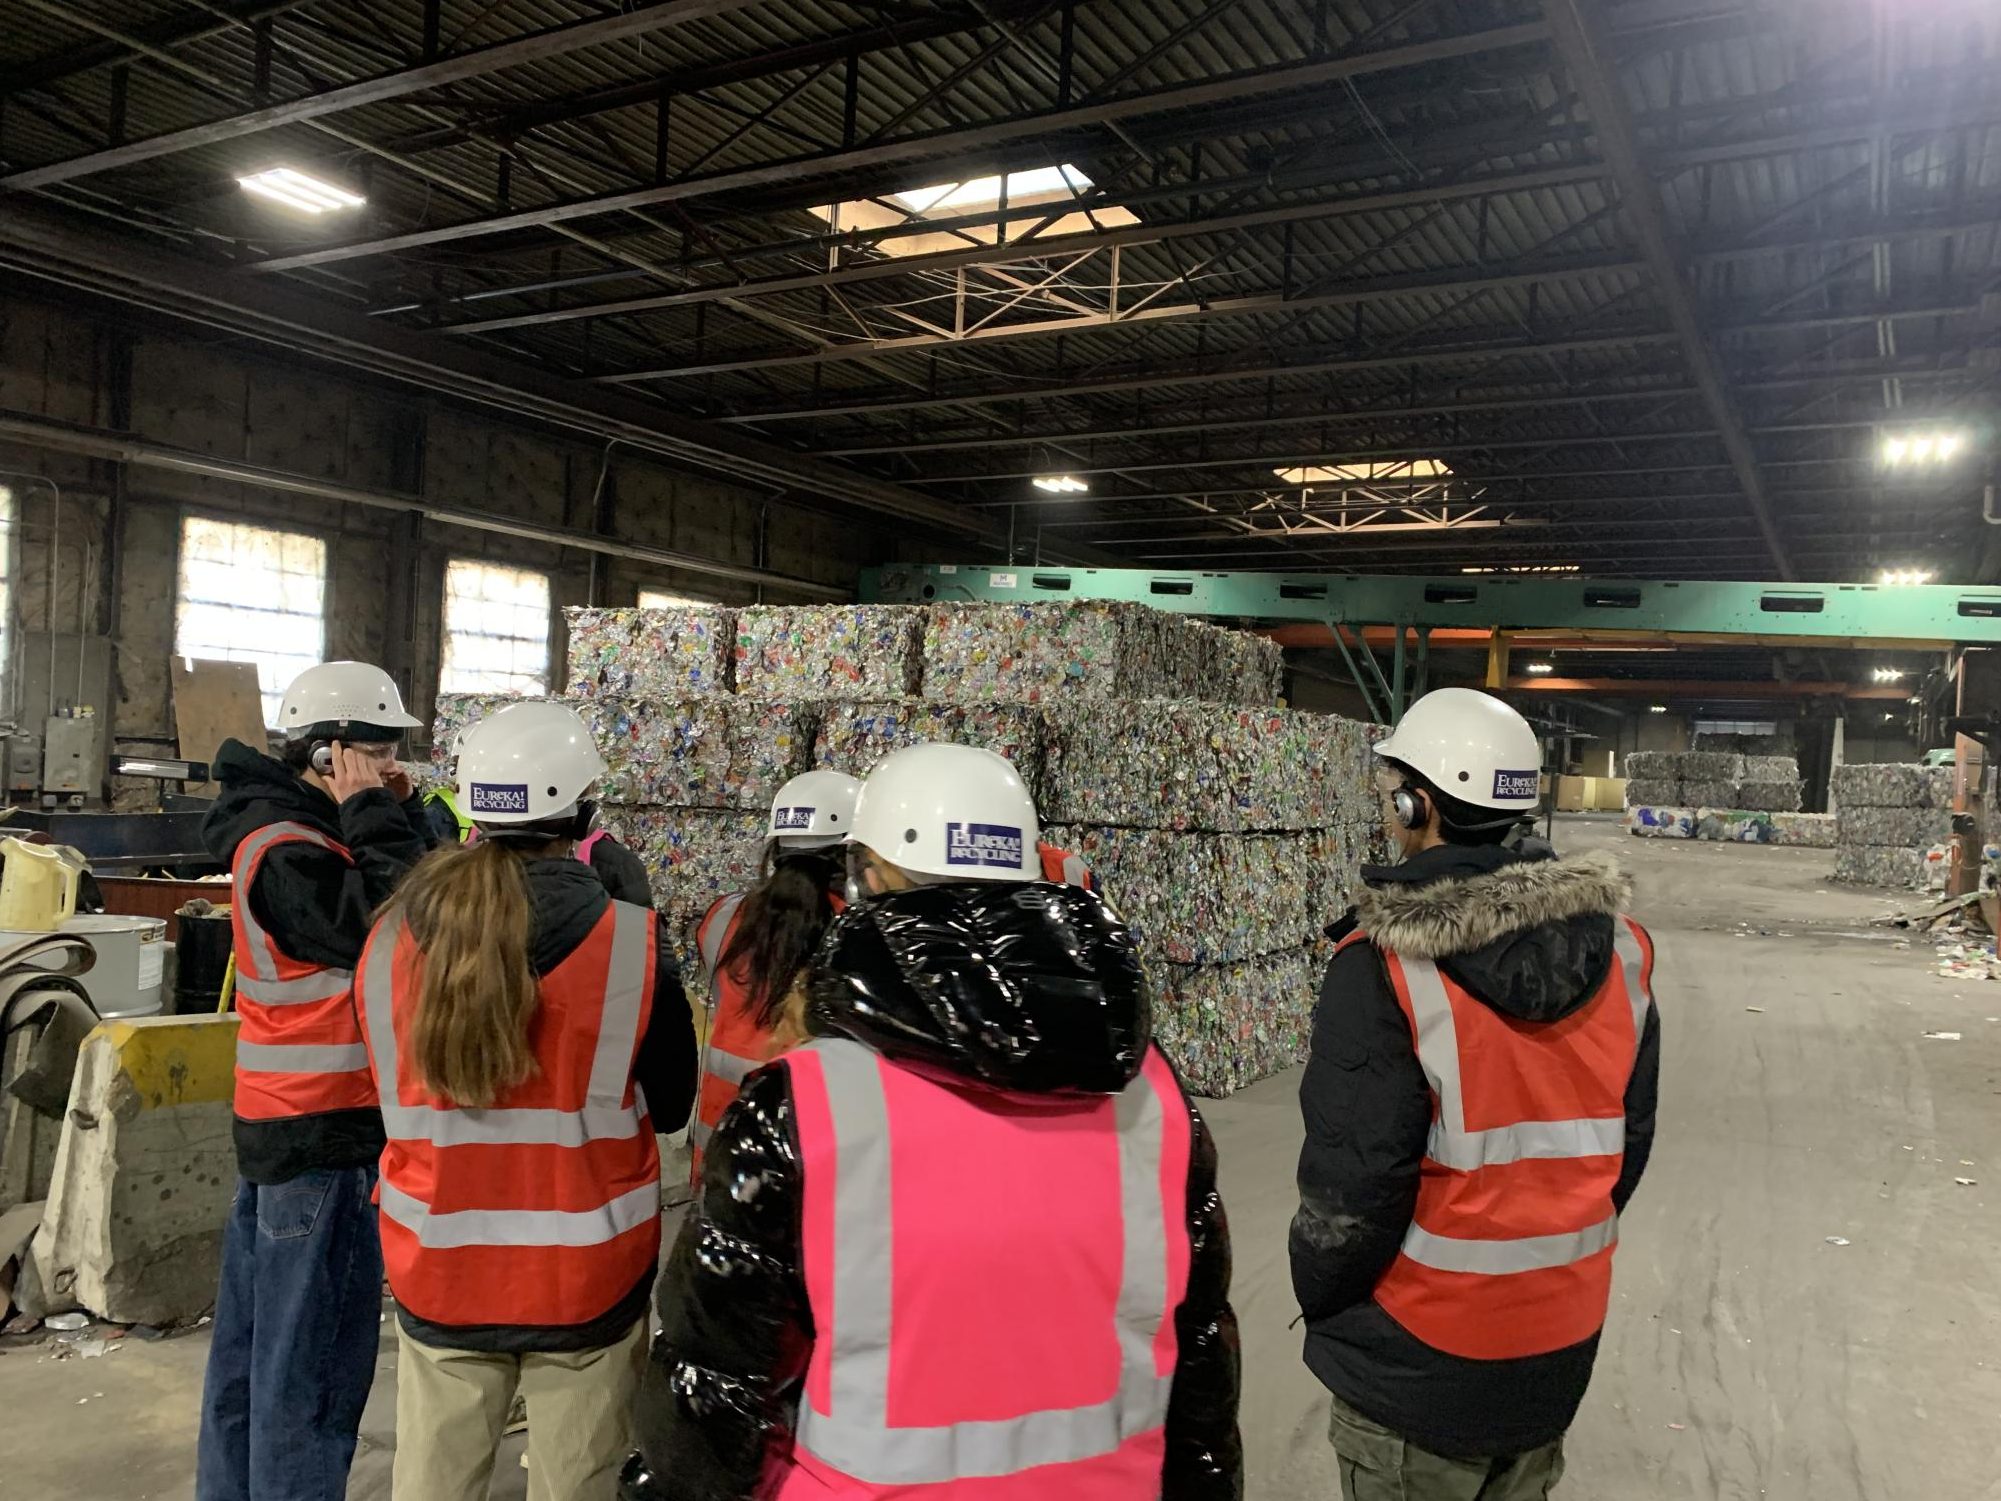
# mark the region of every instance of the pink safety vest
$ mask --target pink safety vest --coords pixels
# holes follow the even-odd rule
[[[918,1495],[964,1501],[1154,1501],[1161,1493],[1166,1421],[1178,1351],[1174,1314],[1186,1295],[1191,1255],[1186,1206],[1192,1123],[1165,1058],[1150,1048],[1141,1074],[1117,1097],[1059,1100],[980,1093],[885,1059],[853,1041],[828,1037],[786,1055],[802,1155],[804,1273],[815,1331],[789,1470],[777,1492],[780,1501],[857,1501]]]

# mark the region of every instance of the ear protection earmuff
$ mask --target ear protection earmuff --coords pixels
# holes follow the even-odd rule
[[[314,743],[310,752],[310,765],[313,770],[323,776],[330,776],[333,770],[332,746],[330,742],[320,741]]]
[[[1392,809],[1398,825],[1407,830],[1414,830],[1422,826],[1429,815],[1427,801],[1417,792],[1407,786],[1397,789],[1392,795]]]

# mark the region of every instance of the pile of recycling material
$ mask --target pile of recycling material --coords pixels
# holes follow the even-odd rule
[[[933,740],[985,746],[1010,758],[1036,797],[1048,842],[1078,852],[1092,868],[1108,901],[1133,927],[1154,983],[1156,1029],[1191,1089],[1217,1097],[1304,1060],[1317,987],[1329,950],[1323,931],[1352,903],[1359,865],[1386,857],[1369,754],[1381,728],[1280,707],[1280,651],[1269,641],[1139,605],[1077,604],[569,609],[567,701],[586,719],[607,759],[603,824],[644,860],[697,1001],[708,998],[692,935],[713,901],[758,879],[769,801],[788,777],[818,765],[862,775],[898,747]],[[441,694],[433,736],[434,756],[444,766],[460,731],[509,699]]]
[[[1790,754],[1749,755],[1735,750],[1699,750],[1684,752],[1630,752],[1625,758],[1627,808],[1667,807],[1796,814],[1802,808],[1802,784],[1796,759]]]
[[[1903,889],[1935,889],[1943,886],[1949,860],[1952,831],[1953,768],[1900,763],[1864,764],[1838,766],[1832,773],[1831,792],[1836,811],[1836,859],[1832,879],[1842,882]]]
[[[1627,810],[1626,823],[1629,833],[1642,838],[1694,839],[1805,848],[1832,849],[1835,845],[1835,820],[1832,815],[1792,812],[1776,812],[1706,807],[1634,806]]]

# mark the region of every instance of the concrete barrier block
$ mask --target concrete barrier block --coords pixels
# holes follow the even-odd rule
[[[38,1315],[79,1307],[112,1321],[158,1324],[194,1317],[212,1305],[218,1280],[221,1240],[236,1182],[231,1110],[237,1019],[232,1015],[150,1018],[102,1023],[91,1032],[81,1050],[44,1219],[36,1234],[17,1302]]]

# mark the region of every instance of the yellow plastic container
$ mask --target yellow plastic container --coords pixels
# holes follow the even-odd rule
[[[84,860],[79,852],[64,846],[30,844],[16,837],[0,838],[0,859],[4,859],[4,874],[0,874],[0,930],[27,932],[51,932],[74,913]]]

